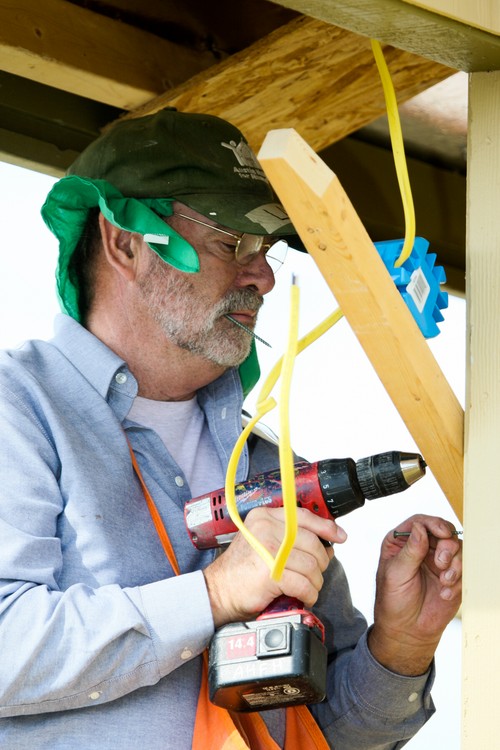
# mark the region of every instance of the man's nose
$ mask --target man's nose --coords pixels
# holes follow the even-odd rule
[[[267,261],[265,253],[261,251],[246,265],[240,266],[236,281],[236,285],[242,287],[254,286],[258,293],[263,296],[274,288],[275,282],[274,273]]]

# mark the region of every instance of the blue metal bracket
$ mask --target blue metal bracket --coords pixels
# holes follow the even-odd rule
[[[405,262],[397,269],[393,266],[401,254],[404,240],[394,240],[375,242],[375,246],[396,285],[424,336],[430,338],[437,336],[440,332],[437,324],[445,319],[440,311],[448,306],[448,294],[440,289],[440,285],[447,281],[443,266],[435,266],[436,254],[427,252],[429,245],[428,241],[421,237],[416,237],[411,254]]]

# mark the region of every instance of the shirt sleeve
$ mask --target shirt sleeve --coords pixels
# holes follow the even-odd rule
[[[58,481],[60,469],[52,435],[34,411],[9,392],[0,399],[0,431],[2,435],[0,510],[0,682],[1,686],[0,717],[68,710],[113,700],[139,688],[157,683],[161,678],[203,651],[213,634],[213,623],[203,575],[200,571],[129,588],[113,583],[98,585],[76,583],[62,590],[59,585],[64,553],[58,531],[64,504]]]
[[[312,706],[311,710],[331,747],[337,750],[397,750],[406,744],[435,712],[430,693],[434,678],[434,664],[425,675],[414,677],[402,676],[389,671],[376,661],[369,650],[367,643],[367,624],[363,616],[353,607],[346,578],[341,564],[335,557],[328,571],[316,612],[324,623],[326,631],[326,642],[331,651],[327,677],[327,698],[323,703]]]

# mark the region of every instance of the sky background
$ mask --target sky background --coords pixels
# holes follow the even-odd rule
[[[414,451],[418,449],[346,321],[342,320],[298,357],[294,369],[290,410],[292,443],[296,452],[311,462],[326,458],[361,457],[389,450]],[[3,260],[0,278],[0,348],[16,347],[27,338],[51,338],[54,317],[58,312],[54,276],[57,254],[57,244],[40,217],[40,208],[54,182],[53,178],[0,162],[1,223],[3,242]],[[337,548],[337,555],[347,570],[354,602],[370,621],[372,614],[375,572],[381,542],[387,531],[412,514],[422,512],[444,516],[460,526],[429,469],[425,477],[404,493],[369,502],[340,521],[350,536],[345,544]],[[287,261],[276,277],[276,288],[268,297],[259,318],[257,333],[272,345],[272,349],[257,344],[263,379],[286,348],[292,272],[296,275],[300,291],[300,336],[306,334],[336,308],[335,300],[311,258],[305,254],[289,251]],[[438,712],[406,747],[410,750],[460,749],[461,626],[457,618],[448,628],[437,653],[438,675],[433,693]],[[429,345],[458,398],[464,404],[465,382],[465,301],[451,296],[440,334]],[[278,432],[278,413],[278,409],[265,417],[265,423]],[[247,410],[252,411],[260,389],[259,383],[247,400]],[[279,384],[272,395],[279,399]],[[437,253],[439,262],[439,248],[429,248]]]

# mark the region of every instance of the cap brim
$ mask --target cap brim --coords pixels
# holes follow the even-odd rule
[[[242,233],[279,236],[295,236],[295,230],[284,208],[277,202],[262,203],[262,195],[256,196],[232,193],[227,195],[214,194],[177,195],[173,197],[204,216],[216,222],[220,225]]]
[[[286,241],[289,247],[301,252],[308,252],[307,249],[298,233],[293,234],[281,235],[281,238]]]

